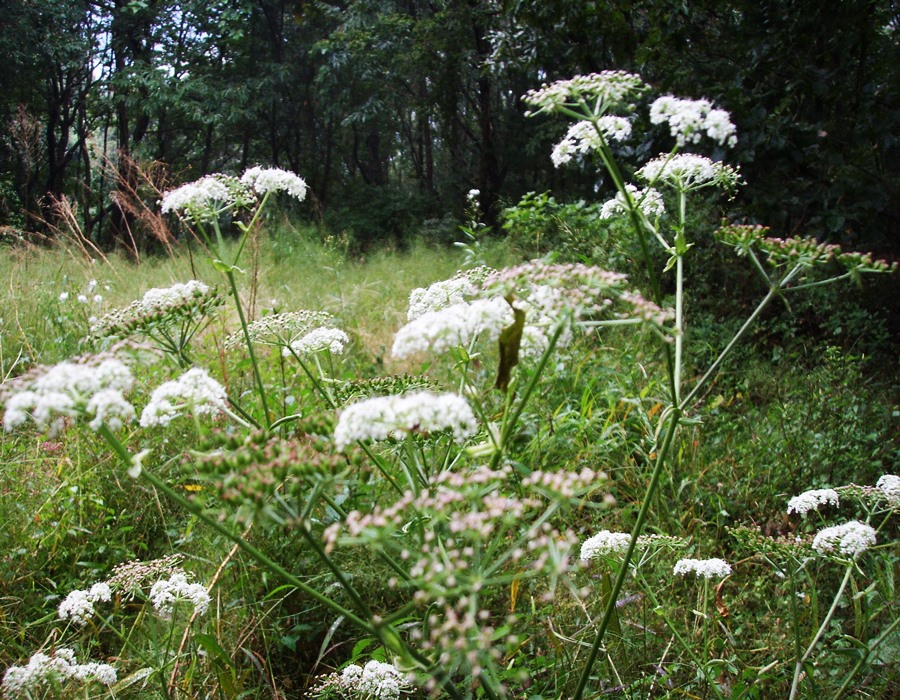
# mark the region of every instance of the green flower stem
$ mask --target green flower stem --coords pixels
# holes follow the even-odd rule
[[[643,577],[639,575],[637,578],[644,592],[654,605],[654,611],[663,621],[672,633],[679,644],[695,665],[703,674],[714,693],[720,700],[724,700],[722,693],[717,684],[714,680],[709,678],[706,666],[695,654],[692,646],[679,632],[671,620],[666,616],[664,607],[655,595],[651,586],[647,584]],[[704,580],[704,589],[703,593],[705,597],[708,590],[708,583]],[[708,649],[704,647],[704,651],[708,654]],[[704,608],[707,604],[705,601]]]
[[[789,696],[789,700],[795,700],[799,691],[800,677],[805,663],[812,653],[823,635],[834,614],[841,599],[844,591],[850,579],[854,566],[852,562],[847,564],[845,573],[838,590],[826,615],[815,636],[803,654],[796,662],[791,690]]]
[[[851,670],[834,696],[835,700],[839,700],[847,690],[851,681],[862,667],[868,658],[875,650],[879,646],[889,637],[900,624],[900,617],[896,617],[893,621],[884,631],[881,635],[868,645],[865,651]]]
[[[599,652],[607,629],[614,615],[617,600],[623,585],[649,510],[650,503],[657,489],[666,459],[681,419],[681,409],[676,407],[669,416],[667,430],[657,455],[656,463],[634,526],[632,530],[629,545],[624,556],[622,566],[615,580],[588,659],[584,666],[573,700],[581,700],[589,680],[591,671]]]
[[[225,273],[228,279],[234,299],[251,363],[264,415],[264,422],[267,427],[271,425],[271,417],[269,413],[265,388],[261,376],[256,356],[255,355],[252,342],[250,338],[246,320],[241,301],[239,296],[233,269],[229,269]]]
[[[342,615],[368,633],[375,633],[375,628],[349,610],[319,592],[289,572],[239,535],[233,533],[206,513],[198,506],[170,487],[167,483],[151,472],[141,468],[140,476],[179,505],[229,541],[236,544],[262,566],[280,576],[288,582],[327,607],[337,614]],[[133,464],[133,456],[104,423],[97,432],[111,447],[126,467],[131,468]]]

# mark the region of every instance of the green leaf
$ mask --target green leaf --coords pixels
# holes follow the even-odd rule
[[[523,310],[513,307],[514,323],[501,331],[499,339],[499,362],[498,373],[495,387],[505,393],[508,389],[511,378],[512,369],[519,363],[519,351],[524,328],[525,314]],[[511,300],[507,298],[511,305]]]

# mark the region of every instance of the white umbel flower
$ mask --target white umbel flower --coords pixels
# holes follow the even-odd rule
[[[656,190],[652,188],[641,190],[630,184],[625,185],[632,199],[640,210],[649,218],[654,219],[663,216],[665,212],[665,207],[662,195]],[[605,202],[601,208],[600,219],[608,219],[629,214],[624,195],[621,192],[617,192],[615,197]]]
[[[840,506],[839,494],[833,489],[817,489],[804,492],[797,496],[791,498],[788,503],[787,514],[796,513],[804,516],[809,510],[818,510],[819,506],[828,505]]]
[[[72,680],[81,681],[94,680],[108,686],[116,683],[117,677],[115,669],[110,665],[90,662],[86,664],[77,664],[73,650],[66,648],[58,648],[53,656],[40,652],[33,655],[26,666],[10,666],[3,676],[2,687],[4,696],[10,698],[22,697],[27,698],[38,696],[44,688]]]
[[[714,185],[728,187],[738,184],[739,176],[735,169],[723,163],[696,154],[683,153],[674,155],[663,154],[645,164],[635,175],[648,183],[666,184],[680,191],[688,191]]]
[[[162,617],[168,619],[172,615],[176,601],[188,601],[194,606],[194,612],[199,615],[205,614],[209,608],[210,597],[205,587],[200,584],[188,582],[186,573],[175,571],[168,580],[160,580],[152,585],[149,595],[149,599],[157,613]]]
[[[823,555],[838,553],[854,559],[876,543],[876,531],[870,526],[855,520],[843,524],[822,529],[815,536],[812,545],[813,549]]]
[[[418,316],[400,329],[395,336],[392,353],[395,357],[402,358],[422,352],[430,352],[438,355],[458,347],[464,347],[481,334],[488,340],[496,340],[504,328],[512,324],[514,320],[513,308],[502,296],[489,299],[477,299],[471,302],[460,302],[435,311],[426,312]]]
[[[676,562],[673,572],[676,575],[686,575],[692,573],[699,577],[710,579],[715,578],[724,578],[732,573],[731,567],[725,560],[718,558],[711,558],[709,559],[682,559]]]
[[[340,451],[357,440],[383,440],[391,437],[401,439],[410,433],[425,434],[447,430],[451,431],[455,440],[460,443],[477,431],[477,421],[469,404],[459,395],[450,393],[438,394],[427,392],[415,392],[410,394],[371,398],[351,404],[340,415],[334,434],[335,444]]]
[[[167,425],[175,418],[189,411],[199,415],[213,415],[227,408],[227,395],[224,387],[215,380],[203,368],[192,368],[176,380],[166,382],[155,389],[148,404],[141,414],[140,425],[146,427]]]
[[[631,122],[622,117],[610,115],[604,115],[595,122],[586,120],[578,122],[570,126],[564,138],[554,148],[551,154],[551,160],[557,168],[577,157],[582,157],[601,148],[603,138],[608,142],[625,140],[631,135],[632,129]]]
[[[876,486],[882,493],[888,501],[891,507],[900,507],[900,476],[889,474],[885,474],[878,479]]]
[[[241,176],[241,182],[252,189],[258,194],[263,195],[270,192],[284,191],[299,201],[303,201],[307,194],[307,185],[304,180],[292,172],[278,168],[264,168],[256,166],[249,169]]]
[[[650,107],[650,119],[653,124],[668,124],[671,133],[676,139],[678,145],[682,147],[689,143],[698,143],[704,134],[721,145],[735,146],[737,142],[736,129],[727,111],[715,108],[708,100],[702,99],[695,100],[681,99],[668,95],[657,98]]]
[[[77,590],[70,592],[60,605],[58,609],[58,617],[62,620],[71,619],[74,624],[81,626],[85,625],[95,613],[94,602],[108,602],[111,598],[111,589],[107,583],[102,582],[93,585],[89,590]]]
[[[588,561],[603,555],[618,553],[623,553],[627,550],[631,537],[629,533],[618,532],[614,532],[607,530],[603,530],[585,541],[582,545],[580,555],[580,559],[584,561]]]
[[[344,346],[350,341],[348,336],[342,329],[321,327],[314,329],[300,338],[292,342],[283,351],[284,356],[291,356],[292,352],[298,356],[308,355],[327,350],[332,354],[343,354]]]

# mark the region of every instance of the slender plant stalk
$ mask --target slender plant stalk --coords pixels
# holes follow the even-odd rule
[[[253,372],[261,402],[264,418],[264,423],[267,427],[271,425],[271,418],[268,408],[265,388],[261,376],[257,360],[249,334],[247,323],[239,295],[233,270],[229,269],[225,273],[230,285],[232,293],[234,298],[251,363]]]
[[[826,615],[815,636],[803,654],[796,662],[791,690],[789,696],[789,700],[795,700],[798,694],[803,666],[814,650],[824,633],[833,616],[842,597],[845,589],[850,579],[854,566],[852,563],[848,563],[845,573],[838,590]]]

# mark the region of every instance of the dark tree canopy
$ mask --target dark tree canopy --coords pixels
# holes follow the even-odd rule
[[[565,126],[550,120],[525,119],[520,95],[544,81],[605,69],[636,70],[661,93],[708,98],[731,111],[740,131],[740,144],[728,157],[739,164],[748,184],[731,207],[735,217],[770,225],[784,234],[802,233],[884,251],[898,249],[898,90],[900,5],[888,0],[849,0],[837,4],[800,0],[612,0],[608,1],[478,0],[13,0],[0,7],[0,51],[8,64],[0,74],[0,225],[45,231],[64,200],[76,214],[83,232],[102,245],[144,245],[129,199],[150,185],[174,184],[213,171],[235,172],[257,163],[291,168],[306,178],[315,197],[315,214],[336,228],[350,231],[361,244],[400,239],[416,232],[424,221],[458,217],[470,188],[480,189],[487,223],[493,224],[500,209],[526,192],[553,189],[558,197],[592,196],[596,184],[588,173],[554,171],[547,154]]]

